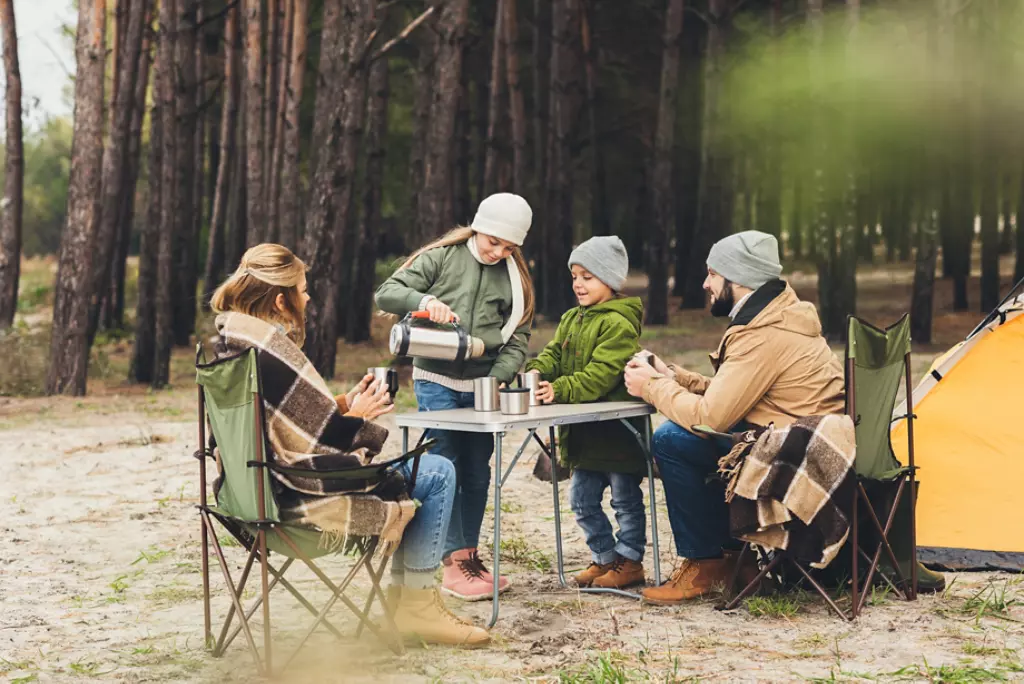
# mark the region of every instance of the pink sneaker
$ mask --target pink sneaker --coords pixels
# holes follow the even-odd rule
[[[493,594],[493,575],[488,571],[479,557],[475,548],[458,550],[442,561],[444,565],[442,587],[444,593],[465,601],[477,601],[489,599]],[[499,577],[499,593],[504,592],[510,586],[507,578]]]

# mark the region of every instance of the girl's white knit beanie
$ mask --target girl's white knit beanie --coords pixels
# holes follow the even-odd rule
[[[474,231],[510,242],[521,247],[532,224],[532,210],[524,197],[510,193],[496,193],[487,197],[481,202],[471,225]]]

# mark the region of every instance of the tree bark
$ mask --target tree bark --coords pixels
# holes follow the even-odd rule
[[[702,285],[706,275],[705,262],[711,246],[721,235],[724,228],[731,226],[732,196],[731,165],[721,130],[721,96],[723,63],[725,56],[725,39],[727,16],[730,0],[711,0],[709,7],[709,19],[703,77],[704,83],[701,150],[701,173],[698,192],[698,209],[697,222],[694,229],[681,307],[695,309],[704,308],[705,296]]]
[[[587,119],[590,153],[589,176],[590,185],[589,190],[591,226],[594,235],[607,235],[612,232],[611,228],[603,149],[600,139],[598,121],[598,77],[596,71],[596,57],[592,42],[589,11],[587,0],[580,0],[580,22],[583,60],[584,58]]]
[[[3,199],[0,203],[0,329],[12,326],[17,307],[22,235],[24,167],[22,119],[22,91],[17,38],[13,0],[1,0],[0,5],[0,19],[2,34],[4,67],[6,79],[5,94],[6,118],[5,143],[5,174]]]
[[[281,0],[285,5],[283,33],[280,38],[280,56],[275,72],[277,76],[277,86],[274,105],[276,112],[273,118],[274,124],[273,139],[268,176],[269,198],[269,223],[272,231],[271,241],[281,243],[284,229],[281,223],[280,209],[281,197],[281,178],[284,150],[285,117],[289,97],[288,92],[290,87],[289,76],[291,63],[290,52],[292,41],[295,0]]]
[[[94,229],[100,189],[103,149],[103,113],[105,60],[106,0],[93,0],[80,5],[76,41],[76,69],[73,137],[65,229],[62,233],[55,290],[50,360],[46,383],[46,394],[65,394],[85,395],[89,354],[88,333],[90,280],[94,245]]]
[[[224,91],[220,125],[220,143],[221,147],[214,193],[207,247],[207,259],[204,274],[204,289],[203,306],[208,309],[210,297],[225,273],[226,229],[232,171],[235,166],[235,142],[240,80],[238,53],[236,49],[239,33],[239,7],[228,7],[225,23],[224,48]]]
[[[180,223],[176,214],[178,206],[178,155],[189,153],[189,148],[179,146],[178,108],[174,71],[175,67],[177,0],[161,0],[159,19],[160,32],[157,65],[159,88],[157,93],[161,115],[161,161],[159,238],[157,252],[157,277],[155,287],[155,349],[151,385],[155,388],[163,388],[169,381],[171,351],[173,344],[174,316],[175,250]]]
[[[345,0],[339,8],[325,7],[324,40],[340,42],[344,49],[333,55],[321,51],[320,84],[335,78],[338,87],[331,89],[332,101],[317,101],[318,111],[329,110],[325,139],[319,152],[307,218],[306,234],[303,245],[303,257],[309,267],[310,301],[307,308],[306,354],[325,378],[334,377],[337,334],[344,327],[339,324],[339,297],[350,295],[341,291],[347,281],[345,268],[346,242],[350,242],[350,219],[360,140],[365,109],[366,65],[362,57],[374,18],[375,0]]]
[[[135,191],[130,184],[129,153],[131,142],[131,125],[135,100],[135,88],[147,9],[144,2],[128,3],[125,29],[119,63],[116,67],[111,108],[112,112],[108,143],[103,152],[100,202],[92,231],[95,236],[92,276],[89,288],[90,306],[87,344],[91,346],[99,324],[101,300],[107,294],[113,260],[115,255],[124,196]]]
[[[425,220],[420,210],[420,197],[424,188],[427,139],[432,113],[431,107],[433,90],[435,86],[434,71],[437,58],[437,29],[438,19],[435,13],[427,22],[426,30],[420,32],[417,44],[418,53],[414,81],[414,96],[409,167],[409,186],[411,222],[411,243],[418,244],[433,236],[429,235]]]
[[[501,105],[504,81],[501,77],[505,44],[505,39],[503,31],[506,0],[496,0],[495,19],[493,29],[493,41],[489,87],[487,139],[485,163],[483,197],[496,192],[499,157],[499,125],[502,112]]]
[[[573,126],[576,119],[575,102],[582,100],[579,67],[581,55],[578,0],[559,0],[552,5],[552,31],[550,109],[550,151],[547,162],[548,178],[548,196],[544,229],[542,313],[552,319],[558,317],[572,305],[572,294],[568,279],[564,274],[564,258],[571,251],[573,242],[573,161],[572,152]]]
[[[200,211],[200,206],[196,193],[196,178],[201,176],[201,171],[196,165],[196,143],[200,131],[197,93],[201,85],[196,80],[197,14],[200,0],[179,0],[178,8],[174,71],[175,77],[175,94],[178,104],[176,153],[177,173],[174,215],[177,222],[174,260],[173,341],[176,346],[188,346],[194,329],[196,309],[196,280],[194,264],[197,241],[195,218]]]
[[[551,36],[549,22],[552,13],[545,11],[547,3],[543,0],[534,0],[533,65],[533,96],[534,174],[535,197],[546,198],[544,186],[547,177],[546,164],[546,156],[548,144],[548,124],[550,75],[545,71],[545,66],[549,65],[551,48],[549,41]],[[542,205],[536,213],[545,214],[542,198]]]
[[[136,75],[129,144],[126,186],[132,189],[122,198],[118,221],[118,235],[109,289],[104,299],[104,310],[101,316],[101,326],[107,330],[124,328],[126,265],[134,222],[136,197],[138,193],[138,181],[141,165],[142,135],[150,80],[151,54],[150,26],[152,10],[151,3],[147,3],[142,47],[140,51]]]
[[[162,138],[163,122],[162,110],[157,105],[151,109],[148,163],[148,202],[147,215],[140,237],[138,276],[138,297],[136,309],[135,333],[132,360],[129,372],[129,380],[139,383],[152,383],[154,375],[156,352],[156,306],[158,275],[158,256],[161,233],[162,182],[163,164],[162,158],[164,146]],[[154,101],[158,102],[164,87],[158,65],[154,78]]]
[[[1016,217],[1016,236],[1015,247],[1016,251],[1014,275],[1014,283],[1017,283],[1024,279],[1024,172],[1020,176],[1022,185],[1018,194]]]
[[[438,46],[429,125],[424,152],[424,165],[423,188],[419,197],[419,212],[426,234],[431,236],[440,234],[453,225],[454,219],[450,198],[452,185],[451,170],[452,146],[462,68],[462,45],[468,21],[469,0],[451,0],[445,4],[438,22]]]
[[[351,305],[348,309],[346,340],[358,344],[370,339],[375,278],[375,262],[379,237],[383,231],[381,225],[381,206],[385,159],[389,89],[389,66],[386,55],[373,64],[370,70],[368,92],[366,142],[366,161],[362,193],[362,212],[356,237],[356,263],[352,270]]]
[[[934,288],[937,257],[938,235],[939,230],[938,225],[939,218],[937,212],[932,212],[932,214],[922,227],[918,234],[919,239],[913,285],[913,290],[910,314],[911,336],[916,343],[928,344],[932,342]]]
[[[995,169],[985,168],[984,164],[993,159],[991,155],[981,162],[982,186],[980,218],[981,218],[981,284],[980,311],[987,314],[998,305],[1000,299],[998,213],[997,175]]]
[[[461,75],[458,98],[455,131],[453,142],[451,197],[451,202],[454,224],[467,225],[472,219],[472,198],[470,168],[473,151],[471,143],[472,136],[471,105],[471,82],[468,71],[464,69]],[[465,62],[465,50],[462,61]]]
[[[683,19],[684,0],[669,0],[666,11],[659,105],[657,117],[652,181],[652,231],[647,243],[647,268],[649,280],[646,320],[647,325],[663,325],[668,323],[668,286],[670,247],[670,236],[675,226],[676,211],[672,181],[675,144],[676,107],[679,76],[679,58]]]
[[[512,191],[521,195],[526,192],[527,174],[526,159],[527,125],[523,94],[519,79],[518,38],[519,37],[516,0],[503,0],[504,13],[503,18],[503,28],[505,35],[505,54],[513,155]]]
[[[266,217],[266,199],[264,183],[264,149],[262,36],[263,32],[261,10],[261,0],[245,0],[244,63],[245,113],[246,181],[247,209],[246,223],[248,231],[247,244],[251,246],[262,242],[267,234]]]
[[[279,211],[282,243],[293,250],[300,244],[301,211],[299,202],[302,195],[299,167],[300,157],[300,115],[307,48],[307,28],[308,0],[294,0],[290,57],[290,71],[288,81],[287,100],[283,125],[283,156],[281,172],[281,187],[289,190],[281,194]]]

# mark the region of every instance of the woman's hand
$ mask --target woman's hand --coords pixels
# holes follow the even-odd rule
[[[435,323],[440,324],[453,322],[458,322],[459,318],[450,307],[439,300],[435,298],[428,302],[425,309],[430,315],[430,320]]]
[[[394,410],[395,406],[389,403],[390,399],[386,384],[373,380],[364,391],[356,395],[349,406],[348,416],[361,418],[367,421],[372,421],[378,417]]]
[[[541,381],[538,385],[535,394],[537,400],[544,404],[549,404],[554,402],[555,397],[552,383],[544,381]]]
[[[345,406],[351,407],[357,396],[366,391],[369,386],[373,381],[373,375],[367,373],[352,390],[344,395],[345,401]]]

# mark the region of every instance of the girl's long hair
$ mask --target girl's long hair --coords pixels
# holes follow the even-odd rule
[[[279,244],[265,243],[253,247],[245,252],[236,271],[219,286],[211,297],[211,307],[215,313],[237,312],[249,315],[271,323],[279,323],[283,325],[289,338],[301,347],[305,337],[305,302],[298,288],[308,267],[287,248]],[[276,305],[278,294],[284,295],[285,309],[283,313]]]
[[[512,255],[520,273],[523,285],[524,295],[524,314],[519,324],[532,322],[535,312],[535,295],[534,288],[528,265],[520,247],[516,246],[513,250]],[[474,236],[475,231],[469,227],[457,227],[440,238],[421,247],[410,256],[406,260],[397,270],[400,271],[410,266],[418,256],[432,249],[451,246],[465,243]]]

